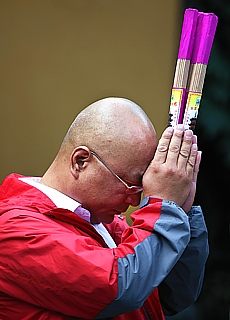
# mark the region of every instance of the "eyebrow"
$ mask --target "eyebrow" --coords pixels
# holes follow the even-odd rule
[[[132,174],[132,178],[136,180],[137,182],[138,180],[138,185],[139,183],[142,187],[142,183],[143,177],[150,164],[152,160],[151,159],[143,173],[141,175],[140,173],[136,173]]]
[[[142,173],[142,175],[138,173],[134,174],[131,173],[131,175],[130,179],[134,181],[132,182],[130,182],[128,178],[128,181],[126,178],[125,181],[129,184],[136,184],[142,186],[142,181],[144,173],[143,175]],[[135,182],[138,181],[137,183]]]

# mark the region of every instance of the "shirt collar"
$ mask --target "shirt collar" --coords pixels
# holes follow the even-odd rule
[[[53,203],[59,208],[67,209],[77,214],[78,216],[87,221],[90,222],[90,212],[82,207],[82,205],[73,199],[60,192],[59,191],[48,186],[44,185],[40,183],[41,177],[24,177],[18,179],[30,185],[35,187],[48,196]]]
[[[82,205],[73,199],[60,192],[59,191],[48,186],[44,185],[40,183],[41,177],[25,177],[21,178],[18,178],[19,180],[24,182],[38,189],[49,197],[52,202],[59,208],[67,209],[75,213],[80,217],[90,223],[90,212],[82,207]],[[109,233],[102,223],[94,225],[93,226],[97,231],[104,239],[107,244],[110,248],[115,248],[116,246],[115,242],[114,241]]]

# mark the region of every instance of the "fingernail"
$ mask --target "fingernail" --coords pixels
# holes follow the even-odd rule
[[[171,134],[172,134],[174,130],[173,127],[167,127],[165,131],[166,133]]]
[[[191,148],[192,151],[197,151],[198,149],[198,148],[197,144],[193,144]]]
[[[184,131],[184,125],[182,124],[178,124],[176,127],[177,130]]]
[[[193,134],[194,133],[190,130],[186,130],[185,133],[186,138],[192,138]]]

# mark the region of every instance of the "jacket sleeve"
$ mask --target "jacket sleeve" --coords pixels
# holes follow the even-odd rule
[[[207,230],[201,208],[199,207],[192,207],[188,215],[189,216],[190,232],[191,235],[190,240],[185,250],[182,255],[168,275],[158,287],[160,297],[165,315],[172,315],[181,311],[196,301],[200,293],[202,286],[205,265],[209,251]]]
[[[132,213],[131,217],[133,221],[132,226],[123,232],[121,245],[115,250],[118,257],[118,293],[114,300],[98,315],[98,319],[114,314],[119,310],[120,314],[140,307],[151,293],[165,278],[168,275],[182,255],[190,240],[190,230],[188,218],[184,211],[173,202],[161,200],[156,198],[149,198],[148,205]],[[132,248],[129,246],[132,242]]]
[[[133,224],[123,232],[121,243],[115,248],[111,249],[102,246],[84,230],[80,232],[75,227],[64,222],[56,221],[38,212],[26,210],[11,210],[0,217],[0,291],[21,300],[47,309],[78,318],[100,319],[125,313],[140,308],[150,294],[170,273],[181,257],[190,240],[190,226],[188,216],[176,204],[158,199],[151,199],[148,205],[132,213]]]

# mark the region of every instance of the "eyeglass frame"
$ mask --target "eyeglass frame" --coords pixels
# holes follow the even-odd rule
[[[98,154],[91,150],[90,149],[90,153],[96,157],[113,175],[123,184],[126,188],[125,192],[128,194],[136,194],[143,191],[143,188],[139,186],[135,185],[132,185],[130,186],[121,178],[103,161]]]

